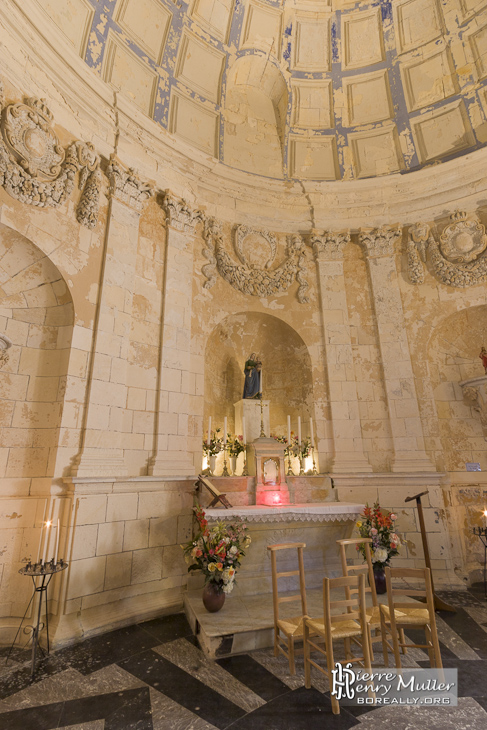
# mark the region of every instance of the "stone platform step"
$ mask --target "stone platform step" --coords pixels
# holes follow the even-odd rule
[[[187,591],[184,595],[184,610],[191,627],[198,639],[201,649],[212,659],[273,646],[273,615],[272,594],[245,595],[229,594],[223,607],[218,613],[208,613],[202,602],[202,589]],[[312,616],[321,616],[323,612],[323,595],[321,589],[307,591],[308,612]],[[300,614],[301,608],[299,601],[282,604],[280,613],[282,617]]]

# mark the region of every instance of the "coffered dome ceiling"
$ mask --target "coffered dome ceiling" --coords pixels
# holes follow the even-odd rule
[[[409,172],[474,150],[487,143],[487,0],[385,0],[370,3],[338,0],[189,0],[76,0],[38,0],[42,8],[92,70],[127,97],[164,129],[228,166],[270,178],[300,180],[342,180]]]

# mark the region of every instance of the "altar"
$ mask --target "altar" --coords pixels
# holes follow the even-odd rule
[[[184,597],[184,606],[187,617],[198,638],[201,647],[209,656],[217,657],[272,645],[272,629],[273,623],[271,566],[267,545],[286,542],[305,542],[304,558],[307,595],[315,612],[321,604],[322,583],[324,576],[333,577],[341,576],[341,568],[336,540],[350,537],[355,523],[363,509],[363,504],[344,502],[324,502],[273,506],[251,505],[221,509],[206,509],[206,516],[210,524],[220,520],[225,522],[242,521],[247,524],[252,541],[238,571],[235,588],[227,598],[223,609],[217,614],[208,614],[201,601],[202,576],[195,576],[188,584],[188,590]],[[288,563],[283,555],[278,569],[286,571],[296,569],[295,556],[290,556]],[[280,589],[294,592],[296,588],[295,577],[280,580]]]

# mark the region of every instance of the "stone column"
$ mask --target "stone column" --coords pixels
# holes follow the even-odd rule
[[[395,260],[395,244],[401,237],[401,227],[384,226],[377,229],[362,229],[359,234],[359,240],[365,247],[374,303],[389,415],[395,455],[392,467],[392,472],[422,472],[435,470],[425,451],[424,438],[420,416],[408,342],[404,315]]]
[[[127,402],[127,377],[129,342],[140,215],[145,201],[152,195],[151,186],[139,180],[133,169],[126,169],[116,157],[112,155],[107,171],[110,185],[109,200],[97,313],[94,325],[93,345],[88,387],[87,403],[82,432],[82,447],[72,466],[72,474],[78,476],[127,476],[127,470],[124,460],[122,439],[123,417]]]
[[[161,336],[157,429],[155,450],[149,464],[149,474],[156,476],[176,476],[193,475],[195,471],[192,454],[189,447],[189,423],[191,392],[195,393],[189,385],[192,381],[190,344],[191,340],[192,296],[193,276],[193,248],[196,223],[203,217],[200,211],[195,211],[184,201],[179,201],[166,191],[164,205],[167,217],[164,283]]]
[[[371,472],[372,469],[364,453],[353,359],[350,328],[343,267],[343,248],[350,240],[350,232],[336,233],[326,232],[322,235],[312,234],[311,241],[317,262],[328,380],[334,447],[332,472]]]

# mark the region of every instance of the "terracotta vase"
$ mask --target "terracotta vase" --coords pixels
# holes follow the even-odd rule
[[[230,456],[229,458],[231,471],[234,476],[236,471],[237,457],[235,456]]]
[[[385,594],[387,589],[386,588],[386,583],[385,568],[381,567],[374,570],[374,576],[376,589],[376,593],[380,595],[381,594]]]
[[[212,613],[217,612],[222,608],[225,602],[226,595],[223,591],[219,591],[217,584],[210,582],[204,586],[202,597],[203,603],[207,611]]]

